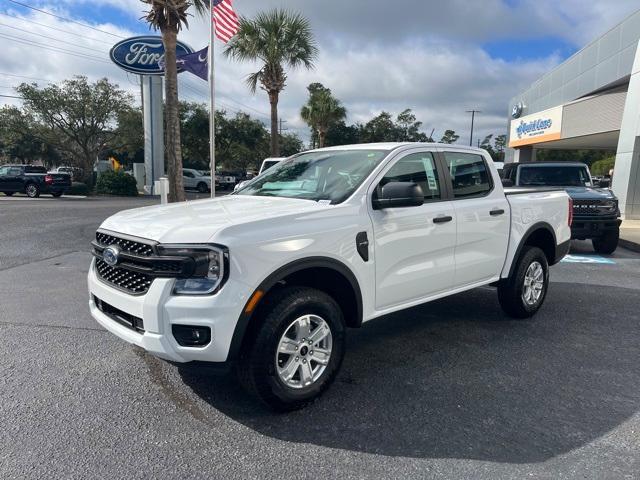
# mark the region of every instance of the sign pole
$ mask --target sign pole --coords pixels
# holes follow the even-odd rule
[[[215,198],[215,180],[216,176],[215,163],[215,87],[214,64],[214,51],[215,29],[214,16],[213,14],[214,2],[210,0],[209,4],[210,8],[209,29],[210,33],[208,55],[208,67],[210,95],[209,103],[210,111],[210,124],[209,128],[210,142],[210,157],[211,179],[211,198]]]

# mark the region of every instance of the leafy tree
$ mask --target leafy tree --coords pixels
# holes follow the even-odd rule
[[[128,108],[121,110],[116,113],[117,121],[117,126],[114,132],[114,137],[109,143],[110,150],[106,155],[116,157],[120,163],[127,164],[144,161],[144,130],[142,109],[139,107],[134,108]]]
[[[325,147],[326,136],[328,131],[331,126],[343,120],[346,116],[346,109],[342,106],[341,102],[332,95],[331,90],[318,83],[309,85],[308,89],[310,96],[307,104],[302,107],[301,112],[301,117],[317,134],[320,148]]]
[[[599,160],[605,159],[612,156],[615,156],[615,150],[563,150],[542,149],[537,150],[536,157],[538,161],[567,161],[582,162],[590,165]]]
[[[210,170],[210,155],[209,142],[202,139],[208,139],[209,133],[209,124],[210,120],[207,105],[200,103],[194,103],[180,102],[181,141],[183,156],[183,165],[189,167],[204,170]],[[216,144],[218,140],[216,137]]]
[[[507,138],[506,134],[502,134],[495,137],[494,142],[494,149],[496,157],[493,160],[503,162],[505,157],[505,151],[507,142]]]
[[[359,124],[347,125],[344,121],[340,121],[330,127],[327,132],[326,141],[326,146],[345,145],[356,144],[362,142],[361,137],[362,137],[361,133],[363,126]]]
[[[77,76],[70,80],[40,88],[37,84],[22,84],[16,89],[24,99],[25,114],[32,117],[38,126],[34,130],[42,141],[53,146],[59,151],[75,161],[71,162],[82,168],[86,175],[91,175],[96,158],[114,137],[113,127],[119,112],[127,109],[132,101],[131,96],[104,78],[90,84],[85,76]]]
[[[280,9],[275,9],[267,12],[260,13],[253,19],[241,18],[239,32],[227,45],[223,54],[238,61],[258,62],[262,65],[260,70],[248,76],[247,82],[251,91],[255,92],[259,84],[268,93],[271,109],[271,156],[279,157],[278,114],[278,106],[279,96],[286,84],[285,66],[293,68],[302,66],[308,69],[313,68],[313,63],[317,57],[318,51],[309,21],[300,14]]]
[[[60,155],[52,145],[42,140],[43,135],[31,114],[23,112],[18,108],[13,106],[4,106],[0,111],[0,157],[8,161],[17,161],[23,163],[30,163],[39,159],[46,165],[51,167],[60,161]]]
[[[269,157],[269,138],[268,133],[261,122],[251,118],[248,114],[239,112],[233,117],[227,118],[224,112],[216,112],[216,154],[222,166],[229,170],[245,170],[249,168],[256,169],[265,157]]]
[[[493,160],[496,161],[496,156],[495,151],[491,143],[493,138],[493,134],[488,134],[480,144],[479,146],[490,154]]]
[[[453,130],[448,129],[446,130],[445,130],[444,134],[440,140],[440,143],[452,144],[456,142],[459,138],[459,134],[458,136]]]
[[[209,0],[140,0],[144,3],[148,4],[150,8],[146,15],[146,20],[152,28],[161,32],[165,53],[165,129],[165,150],[167,158],[169,185],[169,193],[168,198],[170,202],[185,201],[185,196],[183,184],[179,110],[177,82],[176,46],[178,33],[184,26],[188,27],[187,18],[192,6],[201,16],[208,12]]]
[[[420,131],[423,122],[417,121],[415,114],[414,115],[410,108],[406,109],[397,116],[397,124],[400,135],[398,141],[407,142],[428,142],[429,138],[426,134]]]
[[[288,157],[300,152],[304,150],[304,145],[302,141],[296,134],[292,133],[280,135],[280,155],[284,157]]]
[[[392,142],[397,141],[401,136],[400,128],[395,124],[390,113],[384,111],[365,124],[361,132],[361,143],[382,142]]]
[[[596,161],[591,165],[590,170],[593,175],[609,175],[610,170],[615,168],[615,156],[611,156],[601,160]]]

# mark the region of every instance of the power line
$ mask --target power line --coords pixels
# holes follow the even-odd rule
[[[7,98],[23,99],[23,97],[10,95],[0,95],[0,97]]]
[[[22,78],[32,80],[40,81],[44,81],[50,83],[56,83],[45,79],[41,78],[30,77],[21,75],[12,74],[8,73],[0,72],[0,75],[12,77]]]
[[[106,34],[119,38],[126,38],[117,34],[104,30],[94,27],[85,23],[74,20],[60,15],[54,14],[45,10],[37,8],[27,4],[14,0],[6,0],[12,3],[50,16],[83,26],[84,27]]]
[[[33,24],[60,32],[76,36],[80,38],[86,39],[94,41],[103,41],[96,38],[83,35],[67,30],[59,28],[22,17],[18,15],[14,15],[9,13],[0,12],[0,16],[1,15],[17,19],[21,21]]]
[[[20,31],[25,32],[30,35],[36,36],[40,38],[44,38],[53,40],[62,43],[89,50],[94,52],[99,51],[94,48],[90,47],[86,47],[82,45],[78,45],[74,43],[58,39],[54,37],[44,35],[37,33],[33,33],[27,30],[16,27],[11,26],[0,22],[0,26]],[[104,50],[98,50],[107,53],[109,51]]]
[[[19,37],[15,37],[8,35],[0,33],[0,37],[26,44],[34,46],[38,46],[45,49],[54,51],[59,53],[63,53],[87,59],[104,63],[111,63],[99,57],[90,55],[75,51],[65,49],[58,47],[54,47],[44,44],[24,39]]]

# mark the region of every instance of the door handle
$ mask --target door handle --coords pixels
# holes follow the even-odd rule
[[[450,222],[451,221],[453,220],[453,217],[449,216],[438,216],[433,219],[433,222],[437,224]]]
[[[505,213],[504,209],[493,209],[495,210],[491,210],[490,213],[491,216],[497,216],[501,215]]]

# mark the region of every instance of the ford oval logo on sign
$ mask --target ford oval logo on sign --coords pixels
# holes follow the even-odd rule
[[[158,64],[164,57],[164,48],[161,37],[157,36],[139,36],[126,39],[113,46],[110,52],[110,59],[124,70],[134,73],[144,75],[164,75],[164,69]],[[176,46],[177,56],[189,54],[194,52],[192,48],[182,42],[178,41]],[[182,71],[179,67],[177,71]]]

